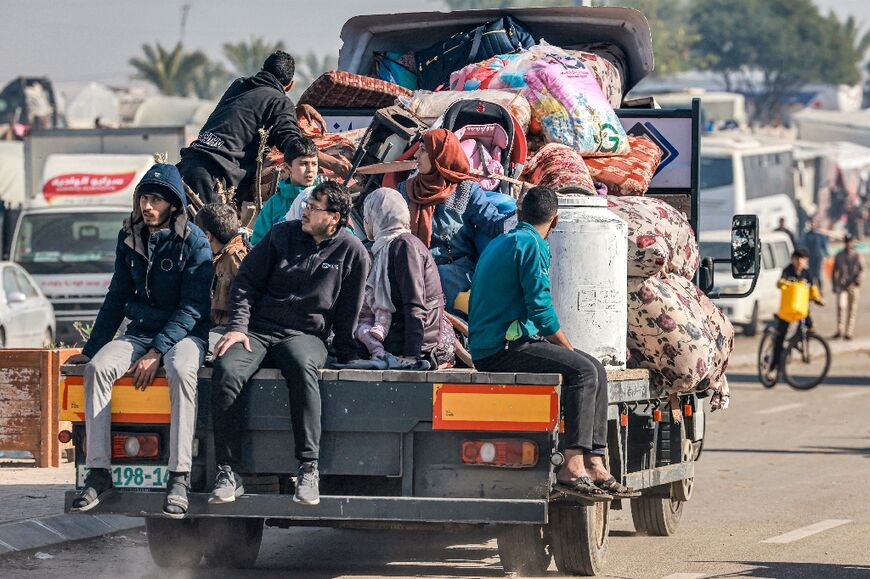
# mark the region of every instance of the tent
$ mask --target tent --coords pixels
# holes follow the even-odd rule
[[[119,100],[115,93],[106,86],[92,82],[87,85],[77,93],[67,103],[65,114],[68,128],[93,128],[97,119],[110,126],[117,126],[120,120],[119,109]]]
[[[23,204],[25,190],[24,167],[24,143],[19,141],[0,141],[0,197],[7,207]]]

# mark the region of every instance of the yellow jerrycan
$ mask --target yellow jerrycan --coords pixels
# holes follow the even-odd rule
[[[786,281],[781,284],[781,299],[778,317],[787,322],[795,322],[806,318],[809,314],[810,286],[806,282],[800,281]]]

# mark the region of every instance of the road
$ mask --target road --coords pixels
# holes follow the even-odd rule
[[[679,534],[668,538],[635,535],[629,511],[614,512],[606,572],[612,577],[688,579],[735,576],[777,578],[837,578],[870,577],[870,424],[870,353],[856,352],[837,356],[828,382],[811,392],[799,392],[782,385],[766,391],[756,382],[752,368],[736,367],[731,370],[732,408],[709,416],[705,450],[697,467],[695,493],[686,508]],[[224,573],[206,569],[189,572],[162,572],[149,560],[144,533],[137,531],[45,551],[52,559],[38,559],[31,553],[0,559],[0,577],[103,577],[187,579],[226,576],[263,579],[292,576],[307,577],[482,577],[503,575],[491,530],[456,533],[410,533],[298,528],[289,530],[267,529],[256,570]],[[755,347],[755,339],[740,338],[737,347],[745,355]],[[554,566],[549,575],[559,576]]]

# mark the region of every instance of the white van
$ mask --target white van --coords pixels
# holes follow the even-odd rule
[[[759,219],[759,231],[772,231],[778,226],[780,217],[784,219],[786,226],[792,231],[796,231],[797,215],[794,200],[795,191],[793,157],[793,146],[787,143],[765,144],[753,138],[729,136],[712,136],[703,138],[701,148],[700,189],[699,202],[701,231],[717,231],[730,229],[733,214],[757,214]]]
[[[782,232],[764,232],[760,235],[762,253],[761,268],[755,290],[750,296],[743,298],[722,298],[714,301],[736,327],[741,327],[744,336],[755,336],[761,323],[771,320],[778,310],[780,301],[780,292],[776,284],[783,270],[790,262],[793,246],[789,236]],[[730,231],[704,232],[700,246],[701,256],[721,259],[730,258]],[[730,264],[717,264],[715,268],[715,291],[721,291],[725,293],[742,293],[749,289],[752,280],[739,280],[732,278]]]

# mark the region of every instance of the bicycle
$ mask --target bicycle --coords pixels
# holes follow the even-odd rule
[[[774,344],[778,331],[773,323],[768,324],[759,346],[758,359],[759,380],[764,387],[771,388],[779,381],[780,375],[792,387],[799,390],[808,390],[814,388],[824,380],[830,368],[831,354],[827,341],[812,330],[805,319],[799,322],[797,328],[784,342],[782,356],[775,375],[771,378],[768,372]]]

